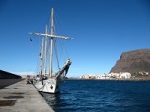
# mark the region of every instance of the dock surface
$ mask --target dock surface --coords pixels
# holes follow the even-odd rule
[[[35,88],[32,84],[26,84],[26,80],[22,80],[16,83],[1,89],[0,90],[0,112],[54,112],[54,110],[49,106],[41,95]]]

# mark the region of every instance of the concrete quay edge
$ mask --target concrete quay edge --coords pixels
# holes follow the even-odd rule
[[[22,81],[16,83],[12,85],[6,87],[2,89],[0,89],[0,102],[13,100],[15,103],[12,105],[4,105],[6,106],[0,105],[0,112],[54,112],[54,110],[49,106],[41,95],[32,84],[26,84],[26,80],[22,80]]]

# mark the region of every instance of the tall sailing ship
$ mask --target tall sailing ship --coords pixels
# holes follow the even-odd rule
[[[55,39],[63,39],[67,40],[72,38],[61,36],[55,35],[54,26],[54,12],[52,7],[51,12],[51,17],[50,30],[50,34],[48,34],[47,28],[46,26],[46,30],[45,33],[31,33],[31,34],[39,36],[44,37],[42,40],[42,49],[40,54],[41,64],[40,66],[41,70],[39,77],[36,77],[34,81],[33,82],[34,86],[38,89],[37,90],[41,92],[54,93],[58,92],[59,90],[60,81],[62,80],[62,77],[66,76],[66,75],[71,64],[71,60],[69,59],[68,58],[64,66],[63,67],[58,69],[58,71],[56,71],[53,75],[53,48],[55,44]],[[49,61],[49,72],[47,77],[46,68],[47,63],[46,65],[47,60],[46,62],[47,54],[46,56],[47,52],[47,47],[48,41],[46,40],[50,39],[49,44],[50,44]],[[44,66],[44,73],[42,72],[43,64]],[[44,59],[44,65],[43,63],[43,58]]]

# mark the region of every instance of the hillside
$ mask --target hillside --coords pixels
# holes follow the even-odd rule
[[[148,77],[150,77],[150,49],[138,49],[140,50],[136,50],[125,52],[122,53],[119,60],[117,61],[115,65],[111,70],[110,72],[116,72],[114,73],[124,72],[128,72],[132,74],[132,76],[140,78],[143,77],[141,78],[145,77],[143,78]]]

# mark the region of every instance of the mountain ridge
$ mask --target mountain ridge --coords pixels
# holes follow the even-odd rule
[[[142,74],[146,74],[145,73],[149,75],[150,73],[150,49],[139,49],[135,50],[124,52],[121,54],[120,58],[112,68],[110,71],[110,73],[112,72],[117,73],[124,72],[128,72],[135,76],[141,76],[138,74],[144,75]]]

